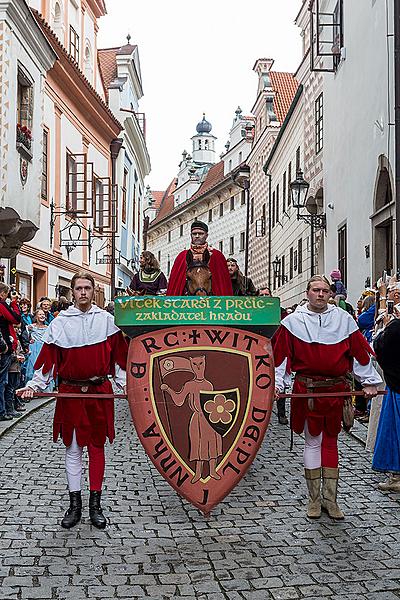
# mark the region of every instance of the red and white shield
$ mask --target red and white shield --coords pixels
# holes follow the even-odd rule
[[[271,345],[269,339],[245,330],[200,326],[195,329],[180,327],[156,330],[132,339],[128,359],[128,396],[133,422],[142,444],[156,468],[175,490],[207,515],[238,483],[254,460],[269,423],[274,393],[274,375]]]

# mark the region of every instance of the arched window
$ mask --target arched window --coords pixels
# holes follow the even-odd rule
[[[63,9],[63,5],[61,0],[55,0],[53,7],[53,29],[60,41],[64,44],[64,36]]]
[[[92,81],[93,73],[92,57],[92,53],[89,41],[87,39],[86,41],[84,55],[84,71],[86,78],[90,81],[88,82],[93,83]]]
[[[208,150],[208,140],[205,140],[205,150]]]
[[[202,148],[201,144],[201,140],[199,140],[198,143],[198,149],[201,149]]]

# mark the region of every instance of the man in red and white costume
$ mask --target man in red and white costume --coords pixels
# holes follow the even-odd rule
[[[371,348],[359,330],[356,323],[349,313],[328,303],[330,296],[330,283],[324,276],[316,275],[309,280],[307,288],[307,304],[299,307],[291,314],[282,320],[281,325],[273,338],[273,344],[275,364],[276,394],[284,391],[284,378],[291,373],[296,374],[292,393],[342,392],[351,389],[346,376],[352,373],[362,385],[366,397],[371,398],[377,394],[377,386],[382,381],[371,362]],[[304,431],[305,438],[304,457],[305,476],[309,494],[309,501],[307,515],[311,518],[319,518],[323,509],[334,519],[344,519],[336,500],[339,475],[337,441],[342,425],[344,398],[329,398],[291,399],[291,429],[299,434]],[[321,475],[322,479],[322,502],[321,497]]]
[[[62,312],[50,324],[43,338],[44,344],[35,364],[34,378],[16,393],[24,398],[33,396],[35,391],[45,390],[52,378],[58,377],[59,393],[96,394],[113,394],[112,386],[109,376],[113,376],[116,384],[125,391],[126,377],[127,345],[121,331],[116,327],[112,315],[92,304],[95,283],[90,273],[80,272],[72,277],[71,286],[75,305]],[[92,524],[102,530],[106,525],[100,502],[105,466],[104,446],[107,437],[112,444],[114,437],[114,402],[113,398],[97,399],[77,398],[58,398],[54,414],[53,435],[54,442],[61,436],[66,447],[66,472],[70,495],[70,505],[60,525],[68,529],[77,524],[81,518],[82,504],[81,493],[82,455],[83,447],[87,445],[89,460],[89,474],[90,490],[89,513]]]

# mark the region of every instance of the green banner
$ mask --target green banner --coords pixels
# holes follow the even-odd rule
[[[133,297],[119,297],[115,299],[115,321],[118,327],[148,326],[152,327],[178,325],[203,325],[259,326],[278,325],[280,321],[280,305],[279,298],[249,296],[245,297],[227,296],[210,296],[206,297],[194,296],[171,297],[155,296],[137,296]]]

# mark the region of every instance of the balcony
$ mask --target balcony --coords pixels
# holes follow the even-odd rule
[[[22,157],[29,161],[32,161],[33,155],[31,150],[32,144],[32,134],[30,129],[26,126],[18,123],[16,130],[16,148],[18,152],[22,155]]]

